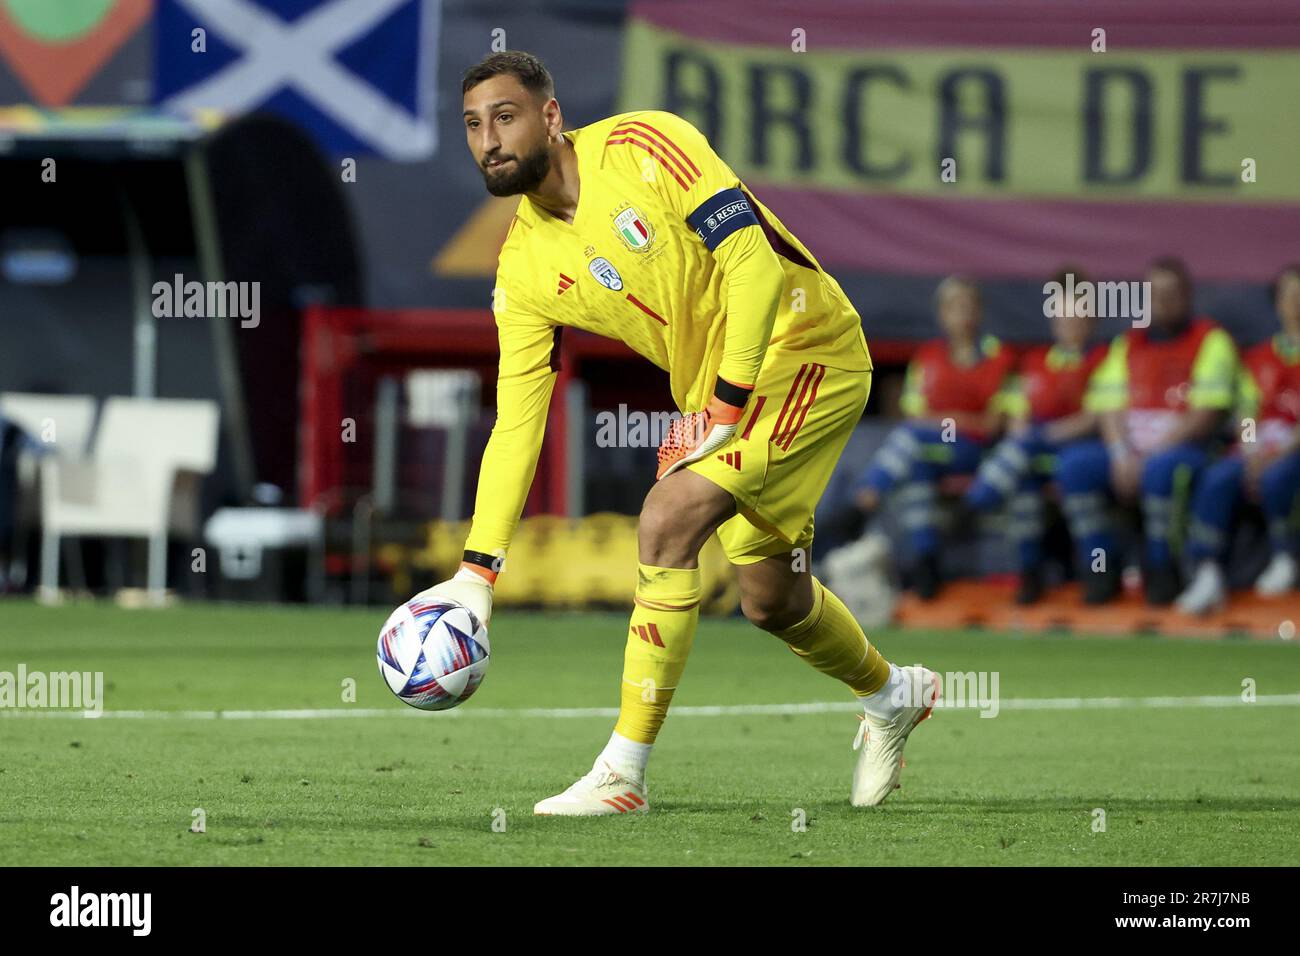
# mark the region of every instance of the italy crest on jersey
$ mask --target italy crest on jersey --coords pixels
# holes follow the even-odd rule
[[[627,248],[632,252],[641,253],[649,249],[655,237],[655,229],[639,210],[630,206],[617,214],[613,221],[614,230]]]

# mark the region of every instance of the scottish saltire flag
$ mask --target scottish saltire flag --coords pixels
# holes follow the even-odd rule
[[[294,121],[308,131],[326,151],[338,157],[377,154],[393,160],[411,161],[427,158],[437,150],[434,102],[441,0],[160,0],[156,20],[155,99],[163,108],[186,112],[210,109],[233,115],[263,109]],[[195,30],[202,30],[207,52],[195,52]]]

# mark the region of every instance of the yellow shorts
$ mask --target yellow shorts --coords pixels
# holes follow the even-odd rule
[[[813,537],[813,514],[841,454],[864,411],[871,384],[871,370],[848,371],[810,362],[800,363],[779,357],[761,371],[735,437],[714,456],[686,466],[733,494],[739,513],[721,525],[717,533],[730,563],[744,565],[789,552],[794,548],[810,548]]]

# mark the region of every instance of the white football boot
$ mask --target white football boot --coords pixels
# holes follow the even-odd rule
[[[599,757],[592,770],[561,793],[538,802],[534,808],[535,815],[588,816],[642,813],[649,811],[648,796],[644,781],[638,782],[620,773]]]
[[[900,668],[907,676],[911,695],[890,722],[863,713],[853,748],[859,752],[852,783],[851,802],[852,806],[875,806],[880,804],[898,787],[903,761],[903,749],[909,735],[916,726],[929,717],[942,692],[939,674],[920,666]]]
[[[1227,602],[1228,591],[1223,570],[1217,562],[1210,560],[1200,562],[1191,583],[1176,600],[1176,607],[1184,613],[1194,615],[1206,614],[1223,606]]]
[[[1279,596],[1288,592],[1296,586],[1298,574],[1297,560],[1287,552],[1277,552],[1273,557],[1269,564],[1257,579],[1255,589],[1258,595],[1266,597]]]

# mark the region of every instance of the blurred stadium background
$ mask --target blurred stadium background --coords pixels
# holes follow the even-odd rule
[[[1195,281],[1195,311],[1215,317],[1246,348],[1277,328],[1268,285],[1300,237],[1300,131],[1282,105],[1298,102],[1300,27],[1294,4],[1252,0],[1044,3],[1026,0],[803,3],[423,0],[0,0],[0,423],[0,579],[9,593],[29,593],[41,583],[153,602],[162,588],[179,597],[392,605],[455,568],[472,502],[478,460],[492,423],[495,335],[489,306],[496,255],[515,201],[489,198],[465,150],[459,110],[459,74],[492,49],[525,48],[548,62],[571,127],[629,108],[667,108],[695,122],[758,195],[806,242],[857,304],[878,369],[870,407],[821,508],[835,510],[896,418],[903,371],[919,342],[939,335],[931,296],[943,275],[970,275],[983,289],[985,329],[1016,349],[1048,341],[1041,285],[1065,264],[1098,279],[1138,279],[1156,255],[1184,258]],[[653,474],[653,448],[603,448],[596,442],[600,412],[670,408],[666,377],[614,342],[568,334],[541,467],[498,599],[505,605],[624,607],[634,572],[635,515]],[[1172,633],[1277,635],[1277,608],[1191,622],[1136,611],[1074,619],[1056,606],[1033,615],[959,588],[936,609],[902,601],[903,623],[1123,630],[1154,625]],[[153,286],[176,278],[260,284],[257,317],[157,317]],[[959,528],[946,559],[954,574],[1003,586],[1013,565],[996,524]],[[710,611],[733,614],[738,602],[724,562],[711,550],[706,562]],[[937,175],[944,157],[958,161],[954,183]]]

